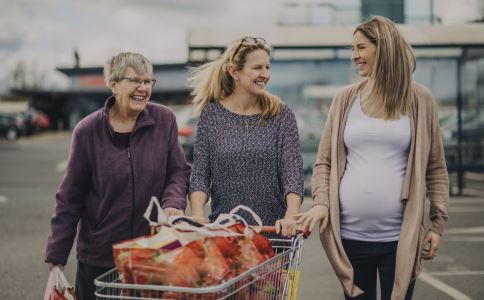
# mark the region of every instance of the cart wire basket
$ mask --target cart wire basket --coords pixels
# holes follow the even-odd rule
[[[95,294],[98,300],[103,299],[150,300],[170,299],[203,300],[227,299],[234,300],[250,300],[254,299],[261,300],[286,299],[296,300],[299,282],[301,256],[304,239],[304,234],[300,234],[290,239],[270,239],[276,255],[255,267],[243,273],[220,284],[208,287],[194,288],[172,286],[133,284],[126,284],[121,281],[118,271],[114,268],[95,279],[96,290]]]

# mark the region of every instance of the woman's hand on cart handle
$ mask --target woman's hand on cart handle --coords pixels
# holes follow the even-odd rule
[[[285,237],[291,237],[296,235],[297,231],[297,222],[296,224],[297,219],[294,215],[290,217],[286,217],[282,219],[277,220],[275,224],[276,233],[281,235]]]
[[[328,222],[329,216],[329,211],[327,207],[323,205],[314,205],[311,209],[304,213],[297,214],[298,219],[297,224],[299,229],[309,228],[309,232],[313,232],[312,231],[315,225],[320,220],[319,232],[322,233],[326,227]]]
[[[175,216],[180,216],[184,215],[184,212],[182,210],[175,208],[171,207],[167,207],[163,209],[163,211],[166,216],[166,217]]]
[[[206,217],[202,214],[193,214],[193,212],[191,216],[188,217],[198,223],[203,224],[208,224],[209,222],[208,218]]]
[[[54,267],[58,267],[58,268],[63,271],[64,269],[64,265],[60,264],[56,264],[48,262],[48,264],[47,262],[49,273]]]
[[[270,233],[277,233],[277,231],[276,226],[262,226],[261,228],[261,232]],[[298,230],[296,230],[298,234],[301,233],[302,233],[304,238],[308,238],[310,234],[309,229],[310,228],[306,228],[306,229],[302,231]],[[255,228],[258,226],[249,226]]]

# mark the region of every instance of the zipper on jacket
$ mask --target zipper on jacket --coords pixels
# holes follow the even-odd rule
[[[131,231],[130,234],[130,238],[133,238],[134,232],[134,224],[135,204],[135,188],[134,183],[135,185],[134,178],[134,171],[131,156],[130,148],[129,145],[126,149],[127,153],[127,156],[129,161],[131,173],[132,189],[132,202],[131,221],[130,227]]]

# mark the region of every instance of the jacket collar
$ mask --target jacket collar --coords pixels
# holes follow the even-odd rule
[[[139,115],[134,126],[133,130],[130,135],[132,135],[141,128],[147,126],[154,126],[156,122],[148,108],[150,105],[149,101],[143,111]],[[112,137],[114,130],[109,122],[109,110],[114,104],[116,100],[114,96],[110,96],[106,101],[103,110],[102,114],[103,116],[103,120],[108,129],[111,136]]]

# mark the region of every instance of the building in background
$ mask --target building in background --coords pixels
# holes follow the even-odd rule
[[[301,0],[297,1],[283,1],[279,7],[277,24],[270,28],[266,27],[245,30],[241,27],[212,29],[196,28],[189,31],[188,48],[188,58],[186,64],[154,65],[154,75],[157,81],[152,97],[153,101],[169,104],[190,104],[190,98],[185,86],[187,75],[187,66],[218,58],[230,40],[244,35],[263,36],[274,48],[272,67],[272,78],[268,88],[291,105],[296,113],[303,147],[305,170],[310,172],[328,109],[335,92],[344,85],[360,79],[350,60],[351,52],[348,48],[355,25],[371,15],[383,15],[397,22],[415,49],[418,64],[414,76],[415,81],[430,88],[439,104],[441,124],[449,169],[451,173],[455,194],[483,187],[484,178],[476,181],[470,178],[482,178],[484,173],[484,23],[453,24],[450,11],[457,15],[458,10],[471,10],[475,12],[468,21],[483,20],[484,0],[467,0],[469,7],[454,7],[453,1],[437,0],[347,0],[335,1]],[[45,111],[50,117],[54,128],[71,128],[84,116],[102,106],[109,93],[102,80],[102,67],[84,68],[76,66],[72,68],[57,68],[72,80],[69,89],[60,92],[46,91],[15,91],[20,94],[32,96],[32,105]]]

